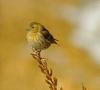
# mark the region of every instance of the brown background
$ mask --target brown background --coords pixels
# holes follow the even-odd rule
[[[66,5],[68,4],[80,8],[80,1],[76,0],[0,0],[0,90],[49,90],[47,84],[45,83],[43,74],[42,74],[37,66],[37,62],[31,57],[30,52],[27,47],[25,38],[26,36],[26,30],[30,22],[34,21],[39,22],[49,29],[49,30],[59,41],[59,45],[61,46],[52,45],[49,49],[44,51],[43,55],[47,58],[48,58],[48,62],[49,66],[53,68],[55,76],[58,77],[59,81],[59,86],[62,85],[62,87],[66,90],[82,90],[81,87],[82,81],[86,87],[90,90],[99,90],[100,88],[100,67],[95,64],[92,62],[92,58],[88,56],[88,54],[82,50],[75,47],[71,44],[68,38],[73,31],[74,26],[70,23],[60,18],[60,17],[57,12],[61,5]]]

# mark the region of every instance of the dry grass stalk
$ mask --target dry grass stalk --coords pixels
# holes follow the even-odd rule
[[[38,66],[43,74],[45,75],[46,79],[45,80],[48,85],[49,85],[49,89],[52,90],[58,90],[57,87],[58,82],[57,78],[53,76],[53,71],[50,67],[50,69],[48,68],[47,59],[41,58],[40,54],[38,55],[37,55],[33,53],[30,55],[34,56],[32,57],[35,58],[37,61],[39,65]],[[62,86],[59,90],[63,90]]]
[[[82,90],[87,90],[87,89],[84,85],[83,83],[82,85]]]

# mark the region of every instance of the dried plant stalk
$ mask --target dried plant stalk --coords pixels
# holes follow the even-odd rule
[[[82,82],[82,90],[87,90],[87,89]]]
[[[49,89],[52,90],[58,90],[57,87],[58,82],[57,78],[53,76],[53,71],[50,67],[50,69],[48,68],[47,59],[41,58],[40,54],[36,55],[38,54],[31,53],[32,57],[36,59],[38,63],[38,66],[43,74],[45,75],[45,82],[49,85]],[[62,86],[59,90],[63,90]]]

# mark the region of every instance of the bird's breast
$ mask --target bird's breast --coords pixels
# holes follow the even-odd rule
[[[32,40],[32,42],[36,40],[37,34],[30,32],[28,32],[27,35],[27,41],[31,42]]]
[[[30,45],[32,45],[33,48],[41,50],[48,48],[50,45],[51,44],[47,42],[44,38],[41,33],[35,33],[37,34],[33,33],[28,33],[27,36],[27,40]]]

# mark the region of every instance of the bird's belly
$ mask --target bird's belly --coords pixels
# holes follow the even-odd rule
[[[28,38],[28,44],[29,42],[30,46],[33,46],[31,47],[37,50],[43,50],[48,48],[51,44],[48,42],[47,43],[47,39],[46,41],[43,36],[40,34],[36,34],[38,35],[29,35]]]
[[[51,44],[45,41],[47,40],[44,40],[40,38],[41,39],[35,40],[34,41],[32,44],[32,47],[37,50],[42,50],[47,49],[50,45]]]

